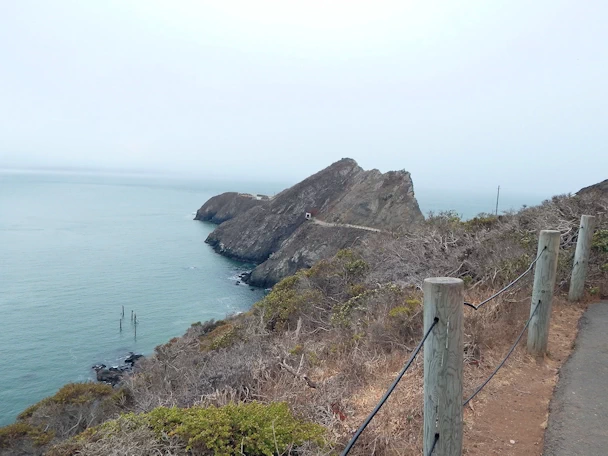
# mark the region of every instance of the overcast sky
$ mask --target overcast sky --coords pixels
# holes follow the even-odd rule
[[[363,168],[409,169],[416,186],[446,188],[507,188],[551,194],[574,191],[608,177],[608,1],[492,0],[303,1],[85,0],[0,0],[0,167],[48,166],[156,170],[266,179],[298,180],[345,156],[355,158]]]

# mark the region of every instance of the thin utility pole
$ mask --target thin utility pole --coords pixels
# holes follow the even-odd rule
[[[497,217],[498,213],[499,196],[500,194],[500,186],[499,184],[497,191],[496,205],[495,214]]]

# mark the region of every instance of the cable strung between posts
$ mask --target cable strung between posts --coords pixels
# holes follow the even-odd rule
[[[368,416],[359,428],[347,446],[341,454],[341,456],[346,456],[350,451],[362,433],[382,406],[386,401],[410,366],[421,349],[432,330],[439,320],[437,316],[424,335],[422,339],[412,353],[409,359],[394,381],[374,409]]]
[[[434,439],[433,443],[427,456],[431,456],[439,439],[439,433],[436,433]]]
[[[502,367],[513,352],[520,341],[529,325],[537,310],[540,306],[540,299],[530,316],[524,327],[505,357],[499,365],[495,369],[492,373],[474,392],[463,404],[463,407],[467,405],[489,382],[495,375],[501,367]]]
[[[476,310],[477,310],[484,305],[497,297],[506,291],[514,285],[530,272],[531,272],[533,267],[543,254],[547,248],[547,245],[543,249],[524,272],[517,278],[502,289],[477,305],[475,305],[465,301],[464,305],[471,307]]]

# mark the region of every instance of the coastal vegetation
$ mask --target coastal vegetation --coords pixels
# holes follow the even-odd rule
[[[60,392],[23,412],[14,425],[0,429],[0,454],[48,454],[53,456],[119,454],[145,455],[226,454],[269,455],[278,454],[323,455],[338,454],[408,356],[422,334],[422,280],[432,276],[462,277],[468,302],[477,302],[521,274],[536,256],[538,234],[543,228],[561,231],[557,299],[567,291],[580,215],[599,215],[589,267],[587,292],[596,296],[608,294],[608,198],[605,194],[557,195],[538,206],[497,216],[485,214],[464,222],[455,212],[434,214],[407,230],[376,234],[280,281],[271,291],[248,312],[216,321],[194,323],[183,336],[157,347],[154,356],[141,361],[135,373],[125,378],[119,388],[93,384],[67,385]],[[479,311],[465,310],[465,394],[483,379],[529,315],[530,277]],[[366,455],[421,454],[422,370],[420,366],[407,373],[389,407],[383,408],[362,436],[351,454]]]

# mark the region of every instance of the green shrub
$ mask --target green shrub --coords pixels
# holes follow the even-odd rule
[[[608,252],[608,230],[599,230],[595,232],[592,240],[592,248],[601,252]]]
[[[28,437],[32,439],[35,445],[40,446],[49,443],[54,437],[54,432],[46,432],[39,428],[23,422],[18,422],[13,424],[0,428],[0,448],[4,448],[9,447],[14,444],[16,440]]]
[[[591,287],[589,291],[591,295],[598,295],[600,292],[600,288],[598,287]]]
[[[331,318],[332,324],[344,327],[349,326],[351,322],[351,315],[357,310],[362,310],[365,308],[365,304],[368,298],[378,293],[378,290],[368,290],[356,296],[355,296],[340,304],[334,306]]]
[[[344,265],[345,270],[352,276],[360,276],[368,270],[369,266],[365,261],[361,259],[357,259],[349,262]]]
[[[356,259],[357,259],[356,253],[353,250],[349,249],[340,249],[336,254],[336,258],[340,260],[348,261],[352,261]]]
[[[55,395],[48,397],[24,410],[17,418],[23,420],[29,418],[43,405],[56,404],[84,404],[99,399],[106,398],[113,395],[115,391],[110,385],[99,383],[71,383],[62,387]]]
[[[459,225],[462,223],[460,215],[454,210],[449,210],[447,211],[441,211],[436,214],[430,211],[425,222],[429,225]]]
[[[299,445],[306,441],[312,440],[320,443],[323,435],[323,428],[317,425],[302,422],[293,417],[286,403],[276,403],[265,405],[256,402],[247,404],[230,405],[219,407],[183,409],[171,408],[157,408],[150,413],[150,425],[160,435],[164,433],[178,436],[187,442],[189,449],[222,456],[246,454],[251,455],[275,455],[277,447],[281,454],[294,445]]]
[[[468,231],[473,231],[490,230],[496,225],[498,221],[498,217],[492,214],[483,214],[483,213],[467,221],[463,222],[464,229]]]
[[[210,345],[210,350],[215,350],[220,348],[224,348],[228,347],[234,343],[237,339],[237,328],[233,325],[226,325],[226,331],[221,334],[213,339]]]
[[[317,290],[307,289],[301,291],[297,289],[300,279],[300,274],[285,278],[275,286],[269,294],[256,304],[256,308],[264,313],[264,319],[278,329],[283,329],[286,325],[299,311],[304,310],[311,302],[318,302],[321,298],[321,292]]]
[[[402,320],[411,316],[421,304],[420,300],[414,299],[407,299],[403,305],[399,305],[394,307],[389,311],[388,316],[390,319],[397,320]]]
[[[291,449],[309,441],[323,445],[324,430],[321,426],[295,418],[285,402],[264,405],[256,402],[244,404],[232,404],[221,407],[194,407],[185,409],[159,407],[148,413],[137,415],[132,413],[87,430],[72,440],[82,445],[126,430],[131,431],[144,426],[153,430],[158,440],[163,442],[167,438],[177,438],[185,444],[191,455],[205,455],[228,456],[245,454],[249,456],[270,456],[287,453]]]

